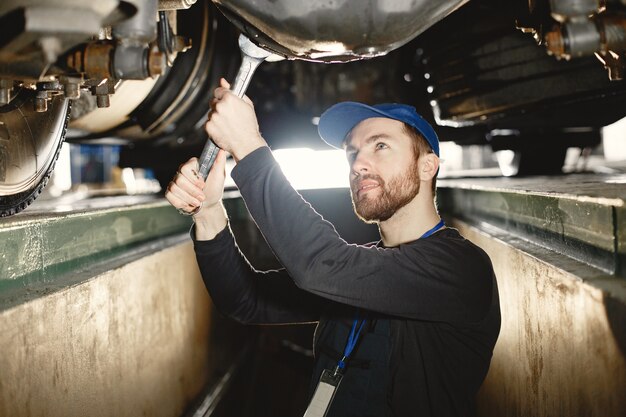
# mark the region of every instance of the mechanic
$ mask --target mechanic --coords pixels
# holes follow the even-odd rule
[[[314,339],[315,365],[311,385],[311,400],[305,416],[378,416],[466,416],[475,414],[475,397],[486,375],[500,327],[500,313],[497,286],[490,259],[485,252],[461,236],[457,230],[444,225],[435,206],[434,193],[439,164],[439,142],[434,130],[411,106],[396,104],[369,106],[348,101],[334,105],[320,117],[319,135],[332,146],[345,148],[350,166],[350,181],[354,210],[362,220],[378,224],[382,240],[370,245],[348,244],[289,184],[260,133],[252,102],[245,96],[242,100],[232,93],[224,79],[214,93],[213,110],[205,129],[221,150],[205,184],[197,174],[198,161],[194,158],[182,165],[165,193],[172,206],[190,211],[199,206],[191,233],[202,277],[218,310],[245,324],[274,324],[318,322]],[[239,250],[230,229],[222,201],[226,151],[238,162],[231,173],[252,217],[284,269],[272,271],[255,271]]]

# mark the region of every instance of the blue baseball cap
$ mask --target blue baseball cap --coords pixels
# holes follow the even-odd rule
[[[319,134],[324,141],[333,147],[341,149],[344,141],[349,132],[358,124],[365,119],[380,117],[394,119],[405,123],[416,129],[425,139],[429,144],[436,155],[439,156],[439,142],[438,137],[432,126],[422,117],[417,113],[415,108],[408,105],[392,103],[379,104],[371,106],[362,103],[346,101],[336,104],[332,106],[321,115],[318,126],[318,130]]]

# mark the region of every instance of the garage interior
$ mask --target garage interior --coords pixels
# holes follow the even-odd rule
[[[459,25],[492,2],[479,0],[460,7],[411,41],[380,58],[332,65],[290,60],[262,64],[247,90],[257,109],[261,130],[295,189],[350,243],[363,244],[380,239],[376,226],[362,224],[354,215],[347,183],[337,179],[348,171],[341,151],[332,151],[316,135],[319,116],[328,105],[344,100],[410,102],[427,115],[442,139],[442,162],[436,201],[443,219],[487,252],[493,263],[499,286],[502,324],[489,372],[477,399],[478,416],[624,416],[626,412],[626,118],[626,86],[617,72],[624,59],[625,43],[620,64],[603,66],[595,56],[558,61],[516,27],[504,34],[501,20],[468,29],[476,39],[492,33],[503,33],[465,51],[458,33],[447,32],[448,25]],[[33,203],[0,220],[0,416],[291,416],[304,414],[313,364],[312,340],[315,326],[243,326],[217,312],[201,280],[189,234],[193,220],[180,214],[163,199],[164,188],[184,160],[199,154],[207,138],[198,133],[197,120],[178,118],[157,104],[132,110],[136,117],[118,125],[100,125],[108,110],[124,112],[115,105],[127,96],[111,94],[111,106],[79,117],[69,129],[48,185]],[[231,227],[244,254],[258,270],[280,267],[255,224],[233,182],[227,183],[224,198]],[[229,30],[214,37],[230,54],[194,58],[213,69],[204,76],[202,94],[184,100],[206,100],[222,74],[231,80],[237,68],[236,23],[217,17]],[[502,49],[508,51],[497,64],[474,59],[479,51]],[[192,9],[218,13],[212,2],[191,1]],[[427,47],[436,40],[450,45],[448,49]],[[159,117],[166,113],[172,122],[170,131]],[[172,90],[161,90],[164,100],[173,100]],[[138,130],[153,121],[151,134]],[[101,131],[85,131],[91,123],[102,127]],[[520,69],[519,56],[531,63]],[[528,14],[525,23],[534,22],[537,15]],[[207,109],[189,109],[203,117]],[[567,77],[558,69],[569,64]],[[459,81],[458,72],[472,73]],[[517,45],[526,36],[532,42]]]

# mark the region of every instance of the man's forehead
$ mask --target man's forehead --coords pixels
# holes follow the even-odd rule
[[[358,123],[346,136],[343,143],[343,148],[345,149],[354,147],[360,142],[367,141],[373,138],[380,138],[384,137],[391,138],[403,128],[404,123],[393,119],[378,117],[376,118],[368,118]]]

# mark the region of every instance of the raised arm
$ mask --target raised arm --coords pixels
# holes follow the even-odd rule
[[[333,226],[322,218],[291,186],[284,176],[268,148],[264,147],[256,150],[241,160],[232,173],[250,212],[276,256],[286,268],[298,287],[333,301],[390,314],[419,319],[463,322],[480,320],[487,312],[491,299],[492,271],[490,262],[484,252],[463,238],[455,230],[445,230],[426,239],[422,239],[394,248],[368,247],[348,244],[338,235]]]
[[[277,324],[311,322],[319,320],[320,311],[327,302],[321,298],[297,288],[285,270],[257,271],[248,262],[237,246],[229,227],[226,227],[211,240],[207,241],[194,240],[194,246],[199,267],[205,284],[214,303],[220,312],[242,323],[249,324]]]
[[[227,217],[221,201],[223,192],[225,161],[225,152],[221,151],[209,175],[205,184],[197,174],[198,162],[193,158],[181,165],[166,193],[166,197],[174,207],[187,212],[191,212],[201,207],[194,216],[195,225],[191,232],[199,266],[206,286],[218,310],[242,323],[279,323],[306,322],[318,320],[320,310],[317,306],[322,300],[297,288],[285,271],[275,271],[261,272],[253,269],[239,250],[227,225]]]

